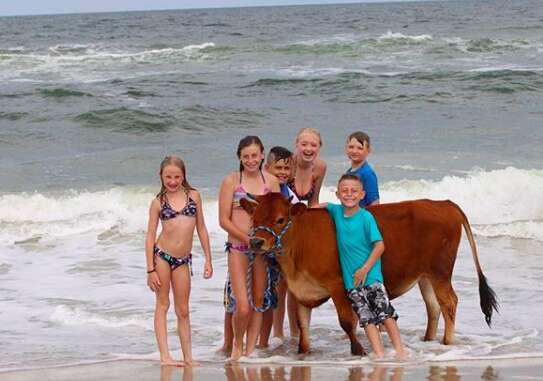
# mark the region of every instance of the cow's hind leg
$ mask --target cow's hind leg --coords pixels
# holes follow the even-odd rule
[[[448,345],[454,343],[455,333],[455,323],[456,311],[458,299],[456,294],[449,279],[442,281],[432,280],[432,286],[443,315],[445,324],[445,330],[443,340],[443,344]]]
[[[427,313],[427,325],[426,332],[424,337],[424,341],[431,341],[436,339],[439,319],[440,313],[440,306],[434,292],[432,284],[428,278],[421,278],[418,283],[420,291],[424,301],[426,307]]]
[[[298,353],[302,354],[310,352],[310,339],[309,328],[311,313],[311,309],[302,305],[301,303],[298,303],[297,314],[298,321],[300,333],[299,340],[299,346]]]
[[[356,327],[357,319],[354,313],[349,300],[347,296],[342,281],[339,286],[331,290],[331,296],[337,311],[339,322],[342,328],[348,336],[351,344],[351,352],[353,355],[362,356],[366,355],[366,353],[359,341],[356,335]]]

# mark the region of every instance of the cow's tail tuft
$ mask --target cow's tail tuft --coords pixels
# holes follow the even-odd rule
[[[470,225],[466,215],[458,205],[454,204],[462,217],[462,224],[466,233],[471,248],[473,260],[474,260],[479,282],[479,286],[480,306],[482,311],[485,316],[485,320],[489,327],[491,326],[491,322],[493,311],[498,312],[499,304],[495,292],[490,288],[481,268],[478,257],[476,245]]]
[[[481,271],[478,274],[479,281],[479,285],[480,305],[482,311],[485,316],[485,320],[488,326],[491,327],[491,322],[493,310],[497,312],[499,306],[495,292],[489,287],[486,278]]]

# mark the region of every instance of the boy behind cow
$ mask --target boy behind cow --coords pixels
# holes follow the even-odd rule
[[[383,324],[387,331],[398,358],[405,359],[407,355],[402,343],[396,320],[398,316],[389,301],[383,282],[380,257],[385,249],[381,234],[374,218],[370,213],[360,206],[360,201],[365,195],[361,181],[357,176],[350,174],[345,174],[339,180],[336,194],[342,205],[329,203],[325,205],[335,223],[338,249],[344,284],[353,308],[359,318],[359,324],[364,329],[376,357],[381,359],[384,355],[384,348],[377,325]]]
[[[273,327],[275,342],[281,342],[284,338],[283,326],[285,311],[285,305],[287,290],[286,279],[281,275],[276,287],[277,297],[277,304],[273,309],[269,310],[264,313],[262,326],[259,341],[259,347],[263,348],[268,347],[268,343],[272,325]],[[280,146],[276,146],[270,149],[265,166],[265,170],[276,177],[280,184],[280,188],[281,192],[285,197],[290,198],[292,203],[296,203],[300,201],[288,186],[287,183],[291,175],[293,160],[292,158],[293,154],[290,150]],[[296,318],[296,300],[292,294],[288,291],[288,314],[291,336],[299,336]]]

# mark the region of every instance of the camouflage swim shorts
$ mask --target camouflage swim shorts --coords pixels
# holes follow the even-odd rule
[[[352,303],[352,307],[359,317],[359,325],[363,328],[369,324],[379,325],[385,320],[389,318],[397,319],[399,317],[390,303],[384,286],[380,282],[376,282],[367,286],[361,285],[349,291],[348,292],[348,296]]]

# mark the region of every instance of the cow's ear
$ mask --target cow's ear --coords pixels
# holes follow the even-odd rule
[[[306,211],[307,207],[304,203],[299,202],[291,207],[291,213],[293,216],[297,216],[302,214]]]
[[[250,215],[252,215],[258,203],[257,201],[249,199],[250,198],[241,198],[240,201],[240,206]]]

